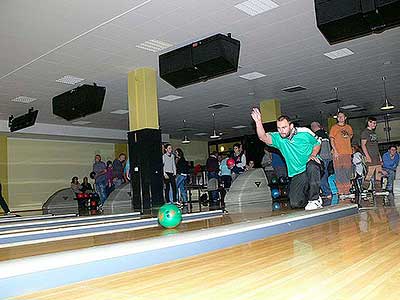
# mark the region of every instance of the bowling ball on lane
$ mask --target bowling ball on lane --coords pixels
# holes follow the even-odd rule
[[[174,228],[178,226],[181,223],[182,219],[182,215],[181,211],[176,205],[172,204],[165,204],[159,209],[158,216],[158,222],[162,227],[167,228]]]

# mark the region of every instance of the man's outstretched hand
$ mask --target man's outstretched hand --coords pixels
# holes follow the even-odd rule
[[[256,123],[259,122],[261,122],[262,121],[261,116],[260,110],[257,108],[253,108],[251,115],[253,119]]]

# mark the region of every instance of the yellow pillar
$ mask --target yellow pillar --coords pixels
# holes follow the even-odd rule
[[[128,95],[129,117],[129,121],[130,131],[134,131],[142,129],[159,129],[157,93],[157,83],[156,70],[149,68],[139,68],[128,73]]]
[[[0,181],[2,185],[2,193],[7,202],[8,200],[9,202],[8,191],[8,154],[7,137],[5,136],[0,136]]]
[[[121,153],[125,153],[123,154],[127,155],[128,148],[127,144],[115,144],[114,147],[115,157],[118,158]]]
[[[328,133],[334,124],[335,125],[337,122],[337,120],[335,118],[331,117],[329,117],[327,121],[328,121]]]
[[[280,102],[278,99],[271,99],[267,100],[264,100],[260,102],[260,110],[262,118],[262,122],[265,123],[272,122],[276,121],[279,116],[281,115],[281,111]]]

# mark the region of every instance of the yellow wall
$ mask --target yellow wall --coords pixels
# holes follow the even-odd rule
[[[186,160],[190,161],[194,161],[195,164],[205,164],[206,161],[208,157],[208,142],[206,141],[194,141],[192,140],[190,144],[183,144],[182,145],[181,140],[174,139],[170,139],[170,143],[173,147],[174,149],[178,148],[182,149],[185,155]]]
[[[8,138],[8,184],[9,202],[11,210],[41,209],[42,205],[53,193],[62,188],[69,187],[72,176],[78,176],[80,181],[84,176],[88,176],[91,171],[95,153],[101,154],[103,161],[114,160],[114,144],[85,142],[28,139]]]
[[[6,201],[8,201],[8,159],[7,146],[7,142],[8,140],[6,136],[0,136],[0,181],[2,185],[2,194]]]

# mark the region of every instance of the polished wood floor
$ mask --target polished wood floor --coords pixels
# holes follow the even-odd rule
[[[245,300],[252,299],[285,299],[298,300],[302,299],[365,300],[376,299],[395,300],[400,299],[400,263],[399,212],[394,208],[379,208],[381,209],[364,211],[354,216],[332,221],[297,231],[210,253],[142,269],[78,283],[13,299],[87,299],[106,300],[119,299],[141,300],[148,299],[167,300],[183,299],[187,300],[214,299]]]

